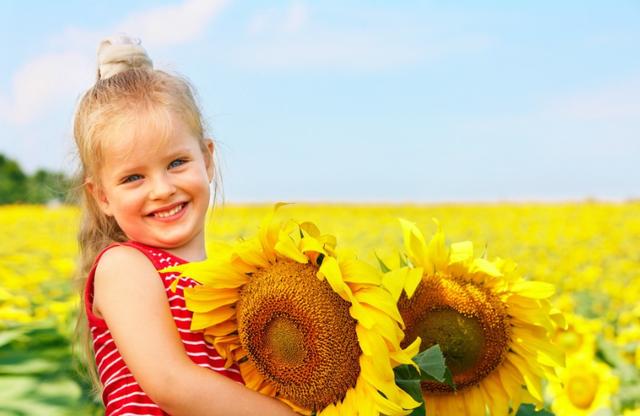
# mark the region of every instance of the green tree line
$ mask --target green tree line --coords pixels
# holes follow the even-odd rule
[[[38,169],[32,176],[25,173],[17,162],[0,153],[0,204],[27,203],[37,204],[46,203],[53,200],[64,201],[68,201],[68,192],[72,184],[71,178],[60,172],[54,172],[43,169]]]

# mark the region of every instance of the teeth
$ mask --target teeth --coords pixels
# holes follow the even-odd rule
[[[154,216],[162,218],[165,218],[174,215],[180,211],[183,208],[184,204],[181,204],[168,211],[166,211],[154,213]]]

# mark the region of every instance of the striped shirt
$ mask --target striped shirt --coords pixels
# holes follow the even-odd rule
[[[97,257],[89,274],[85,294],[85,303],[89,326],[93,340],[93,346],[98,373],[103,387],[102,397],[105,407],[105,416],[144,415],[167,415],[145,394],[128,369],[116,346],[105,321],[92,313],[95,270],[100,258],[110,248],[119,245],[126,245],[137,249],[147,256],[157,270],[170,266],[186,263],[186,261],[160,249],[130,241],[125,243],[115,243],[104,249]],[[237,367],[224,368],[225,361],[217,353],[213,347],[206,343],[201,332],[194,333],[190,331],[192,312],[187,310],[183,292],[185,287],[191,287],[199,283],[189,278],[180,278],[175,293],[169,287],[177,275],[172,273],[159,273],[159,277],[163,282],[173,318],[188,356],[196,364],[226,376],[238,382],[243,382]]]

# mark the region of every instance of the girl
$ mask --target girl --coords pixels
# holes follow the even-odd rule
[[[192,313],[185,308],[183,288],[197,284],[189,278],[180,279],[175,293],[168,287],[175,276],[157,271],[166,266],[205,259],[204,222],[210,199],[210,184],[214,178],[213,142],[205,137],[202,118],[189,85],[183,79],[154,69],[143,48],[126,37],[102,41],[98,53],[98,81],[82,97],[75,116],[74,134],[81,162],[82,194],[82,221],[79,237],[84,282],[82,310],[87,348],[95,354],[94,380],[100,382],[107,415],[253,415],[257,414],[294,415],[283,403],[245,388],[236,367],[224,369],[224,360],[205,342],[202,334],[189,332]]]

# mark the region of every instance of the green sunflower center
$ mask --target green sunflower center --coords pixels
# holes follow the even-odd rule
[[[430,276],[423,279],[412,298],[408,299],[403,296],[400,300],[398,306],[406,326],[404,346],[408,345],[419,336],[422,340],[421,349],[426,349],[434,345],[439,344],[458,390],[478,383],[500,365],[508,348],[509,338],[509,324],[505,306],[499,298],[488,290],[473,283],[457,279],[437,276]],[[434,393],[447,393],[453,390],[443,383],[429,382],[422,382],[423,391]]]
[[[305,339],[303,330],[285,316],[274,316],[274,318],[268,325],[266,329],[266,340],[265,351],[270,355],[270,359],[282,365],[296,366],[302,364],[306,356],[306,349],[304,343]]]
[[[328,283],[317,278],[317,266],[279,259],[276,263],[255,273],[242,290],[238,304],[238,330],[241,342],[250,360],[259,372],[276,387],[278,394],[304,408],[314,410],[320,410],[343,399],[348,389],[353,388],[360,374],[359,359],[362,353],[356,334],[356,322],[349,314],[350,303],[345,301],[331,289]]]
[[[415,332],[420,336],[424,345],[431,345],[440,344],[448,366],[454,375],[473,369],[481,356],[485,345],[485,338],[481,323],[473,317],[466,317],[451,309],[429,311],[425,318],[416,324]]]

